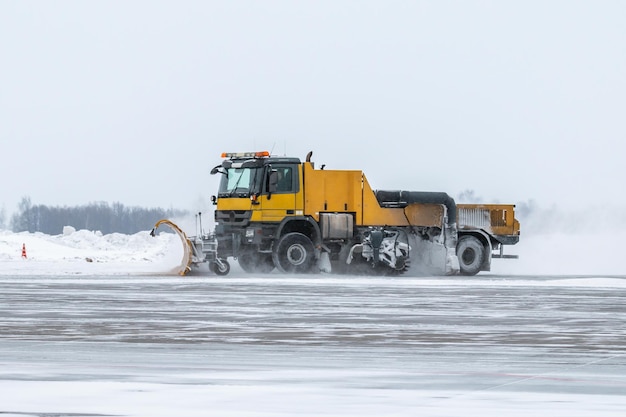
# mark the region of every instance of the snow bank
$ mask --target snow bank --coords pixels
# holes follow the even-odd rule
[[[161,233],[153,237],[146,231],[131,235],[115,233],[106,235],[96,232],[84,230],[74,231],[66,228],[63,234],[53,236],[40,233],[13,233],[6,231],[0,231],[0,273],[6,275],[15,275],[112,274],[116,275],[137,274],[173,274],[179,264],[183,254],[183,250],[180,239],[174,233]],[[22,257],[22,246],[26,247],[27,258]]]

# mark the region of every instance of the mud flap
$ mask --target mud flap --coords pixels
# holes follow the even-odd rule
[[[320,271],[320,272],[327,273],[331,273],[332,269],[330,260],[329,253],[325,251],[323,251],[320,255],[318,262],[318,267]]]

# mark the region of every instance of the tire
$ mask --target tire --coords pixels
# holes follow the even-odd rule
[[[270,273],[275,268],[274,263],[271,254],[262,254],[254,252],[245,252],[238,257],[238,261],[240,266],[245,272],[250,273]]]
[[[224,267],[220,268],[219,264],[215,262],[212,262],[209,266],[210,270],[216,274],[217,275],[223,276],[227,275],[230,271],[230,265],[227,260],[223,259],[222,258],[221,262],[223,266]]]
[[[470,276],[476,275],[480,271],[486,256],[484,246],[479,239],[474,236],[466,235],[468,236],[463,236],[459,239],[456,250],[460,267],[460,274]]]
[[[300,233],[289,233],[280,238],[275,248],[272,256],[275,265],[281,272],[288,273],[306,273],[310,272],[315,262],[314,246],[311,240],[306,236]]]

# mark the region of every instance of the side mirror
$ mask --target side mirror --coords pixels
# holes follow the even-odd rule
[[[213,205],[217,205],[217,197],[214,195],[212,195],[210,199]]]

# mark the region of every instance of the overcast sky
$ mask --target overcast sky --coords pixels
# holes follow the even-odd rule
[[[3,183],[0,204],[10,213],[24,195],[35,204],[76,205],[99,201],[154,207],[189,209],[215,192],[216,180],[208,174],[224,151],[266,150],[303,158],[311,149],[315,162],[333,169],[363,169],[374,188],[444,191],[455,197],[469,188],[486,202],[516,203],[533,200],[542,206],[614,203],[626,206],[626,158],[626,2],[622,1],[70,1],[0,1],[0,177]]]

